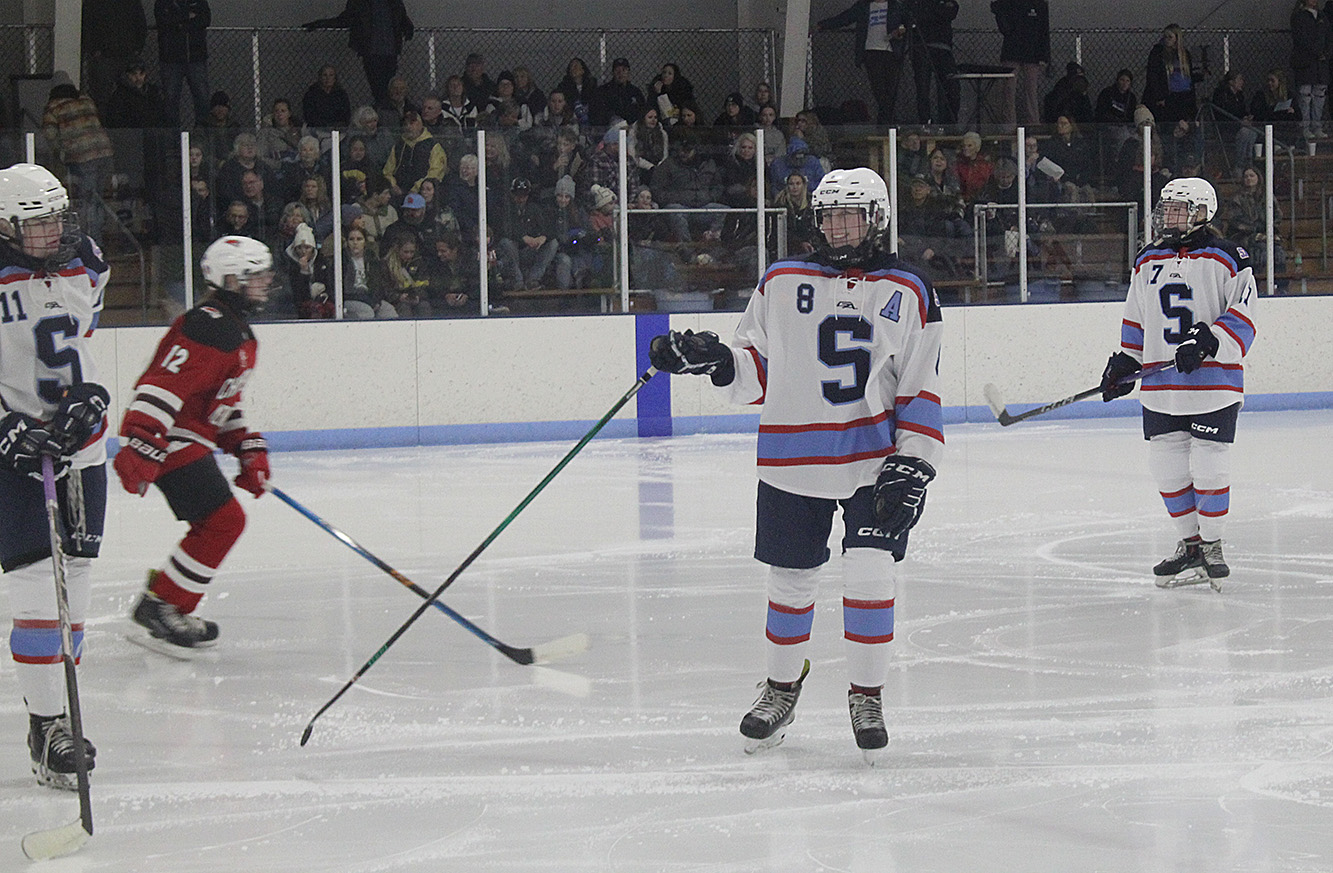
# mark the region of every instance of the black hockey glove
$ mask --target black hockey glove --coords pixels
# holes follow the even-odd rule
[[[729,384],[735,379],[735,365],[730,348],[721,342],[716,334],[710,331],[695,333],[690,329],[682,333],[673,330],[656,337],[650,343],[649,358],[653,366],[660,371],[679,374],[709,375],[714,385],[721,387]]]
[[[12,410],[0,419],[0,465],[23,475],[41,479],[41,456],[45,453],[53,458],[56,479],[68,471],[69,463],[62,456],[61,446],[52,435],[48,427],[35,418]]]
[[[936,474],[932,466],[924,460],[907,456],[891,456],[885,461],[874,487],[874,512],[876,520],[886,535],[894,539],[905,534],[917,523],[923,510],[926,496],[926,487]]]
[[[1125,377],[1138,372],[1140,365],[1133,357],[1123,352],[1119,352],[1109,357],[1106,367],[1103,373],[1100,385],[1103,401],[1108,402],[1116,398],[1129,394],[1134,388],[1134,381],[1119,382]]]
[[[110,399],[108,391],[100,384],[84,382],[67,387],[56,410],[49,427],[53,438],[59,442],[63,455],[73,455],[86,444],[101,423],[107,411]]]
[[[1219,347],[1218,340],[1205,322],[1197,322],[1186,332],[1184,341],[1177,346],[1175,358],[1176,368],[1181,374],[1188,374],[1200,369],[1204,360],[1215,356]]]

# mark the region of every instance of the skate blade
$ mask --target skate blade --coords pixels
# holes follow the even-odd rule
[[[887,747],[883,747],[876,749],[861,749],[862,755],[864,761],[869,767],[874,768],[883,763],[886,758]]]
[[[77,775],[73,773],[66,774],[56,772],[40,766],[34,765],[32,769],[38,783],[44,786],[60,790],[73,792],[78,791]]]
[[[779,746],[785,740],[786,729],[782,728],[774,734],[767,738],[761,739],[745,738],[744,751],[746,755],[753,755]]]
[[[1213,590],[1220,593],[1222,589],[1219,579],[1209,577],[1201,568],[1187,575],[1183,574],[1172,577],[1158,577],[1155,583],[1157,587],[1164,589],[1170,589],[1205,584],[1209,585]]]
[[[174,660],[183,662],[216,661],[217,655],[214,647],[182,647],[152,636],[145,630],[138,632],[132,632],[124,635],[126,640],[152,652],[163,655]]]

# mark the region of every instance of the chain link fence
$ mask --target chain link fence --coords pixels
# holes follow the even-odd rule
[[[1148,55],[1161,36],[1161,29],[1125,29],[1121,30],[1053,30],[1051,34],[1051,63],[1047,71],[1047,91],[1064,72],[1066,63],[1077,60],[1085,69],[1093,102],[1104,87],[1113,83],[1119,69],[1128,68],[1135,76],[1133,91],[1142,94]],[[1269,68],[1289,68],[1291,48],[1290,33],[1285,30],[1189,30],[1185,39],[1197,68],[1205,74],[1205,81],[1197,87],[1201,100],[1210,95],[1227,69],[1236,69],[1245,76],[1249,93],[1260,84]],[[850,31],[818,32],[811,37],[811,74],[807,89],[807,105],[835,108],[850,100],[863,102],[874,114],[874,104],[863,72],[854,62],[854,35]],[[961,64],[998,65],[1002,38],[996,31],[960,30],[955,32],[955,58]],[[915,92],[910,69],[905,69],[896,103],[897,117],[904,122],[916,121]],[[964,112],[969,97],[964,95]]]

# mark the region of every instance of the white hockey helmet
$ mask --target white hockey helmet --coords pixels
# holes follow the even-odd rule
[[[1151,232],[1153,240],[1177,244],[1182,238],[1207,225],[1216,215],[1218,204],[1216,192],[1210,182],[1196,177],[1183,177],[1167,182],[1151,215]]]
[[[824,176],[811,196],[811,204],[817,226],[822,227],[827,209],[854,208],[862,210],[867,232],[857,245],[835,247],[825,242],[821,249],[836,263],[849,263],[861,260],[871,255],[881,236],[886,233],[889,226],[890,207],[887,186],[881,176],[869,168],[860,168],[831,171]]]
[[[0,171],[0,239],[27,257],[40,260],[49,260],[58,255],[66,255],[65,261],[72,257],[74,236],[70,231],[78,227],[69,210],[70,202],[67,191],[56,176],[38,164],[18,163]]]
[[[269,285],[272,279],[272,255],[267,245],[252,238],[238,235],[226,235],[209,245],[202,255],[200,264],[204,279],[212,287],[222,292],[236,294],[243,308],[256,308],[267,301]],[[235,283],[228,283],[228,279],[234,277]]]

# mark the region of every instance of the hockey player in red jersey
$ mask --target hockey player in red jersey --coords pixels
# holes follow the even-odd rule
[[[1175,554],[1153,567],[1159,588],[1204,580],[1220,591],[1220,580],[1229,575],[1221,540],[1230,494],[1229,452],[1244,396],[1244,359],[1257,336],[1252,310],[1256,287],[1247,251],[1217,235],[1209,225],[1218,208],[1213,185],[1200,178],[1181,178],[1166,183],[1152,215],[1152,241],[1136,256],[1121,327],[1121,351],[1109,357],[1102,383],[1103,400],[1109,401],[1132,390],[1134,382],[1118,383],[1121,378],[1153,364],[1174,362],[1174,367],[1145,377],[1140,385],[1144,436],[1149,442],[1149,468],[1181,538]]]
[[[266,245],[247,237],[225,236],[211,244],[202,255],[201,268],[212,294],[199,305],[177,319],[159,344],[150,365],[138,381],[120,428],[121,448],[112,463],[126,491],[141,495],[155,483],[178,519],[188,522],[191,528],[161,568],[149,572],[147,587],[133,611],[133,620],[148,631],[147,646],[176,656],[217,643],[218,626],[193,614],[218,568],[243,531],[246,517],[212,454],[217,447],[239,458],[240,471],[234,483],[257,497],[264,495],[269,466],[265,439],[247,425],[242,406],[242,391],[256,362],[257,342],[245,315],[265,304],[272,275],[272,256]]]
[[[882,178],[867,167],[827,173],[811,198],[823,245],[813,255],[772,264],[753,295],[729,347],[711,333],[671,332],[652,340],[650,362],[664,372],[706,375],[735,402],[762,405],[758,439],[758,489],[755,558],[768,565],[767,676],[755,705],[739,725],[749,753],[782,742],[810,665],[804,656],[812,627],[819,572],[830,556],[827,544],[835,511],[842,507],[843,634],[850,682],[849,709],[856,743],[871,764],[888,742],[881,701],[893,631],[896,563],[905,557],[909,530],[916,524],[944,445],[938,371],[942,326],[939,304],[930,281],[883,248],[889,228],[889,194]]]
[[[98,555],[103,533],[106,497],[105,443],[109,394],[99,383],[88,344],[101,310],[109,270],[94,242],[77,229],[66,190],[51,172],[34,164],[17,164],[0,171],[0,556],[14,616],[8,645],[29,717],[28,745],[34,774],[43,785],[76,790],[77,748],[66,712],[67,691],[62,663],[62,642],[40,456],[52,456],[63,531],[64,570],[75,659],[80,657],[90,596],[91,559]],[[96,749],[85,740],[86,763],[92,770]]]

